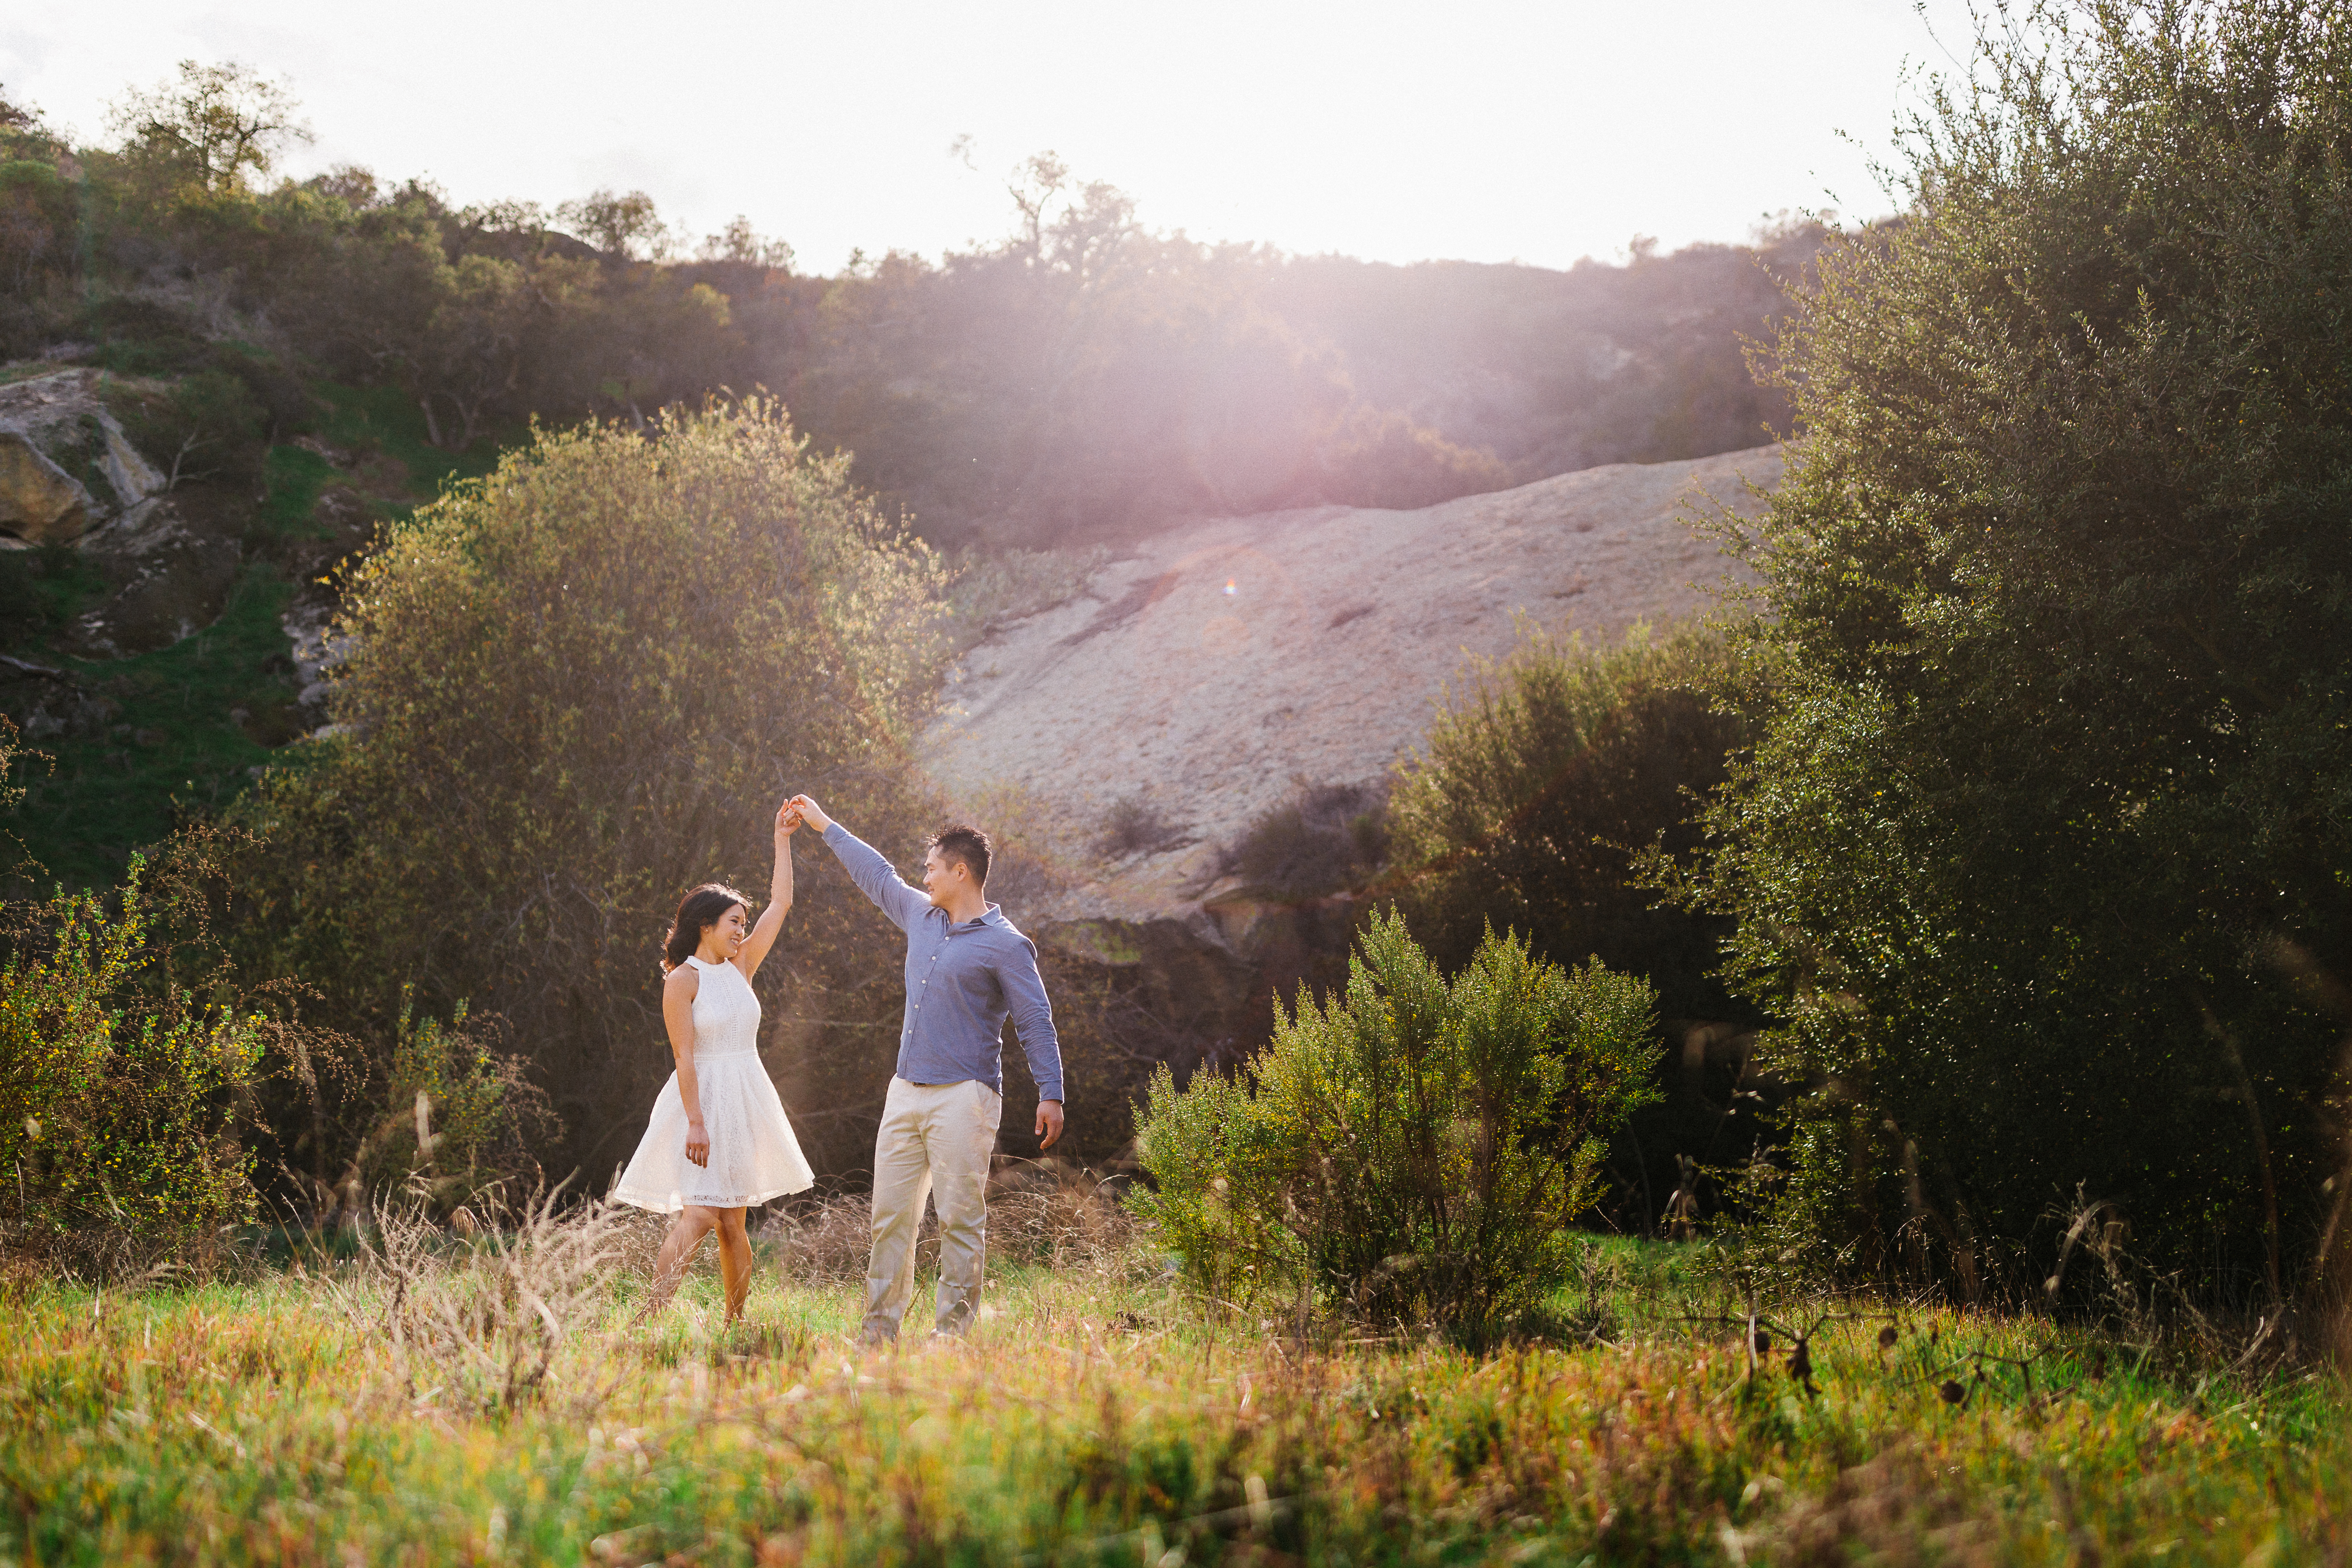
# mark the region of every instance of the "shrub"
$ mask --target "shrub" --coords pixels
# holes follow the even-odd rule
[[[1638,626],[1617,646],[1590,649],[1579,639],[1530,634],[1507,658],[1481,665],[1442,705],[1417,752],[1399,767],[1390,809],[1391,869],[1383,885],[1442,966],[1465,963],[1490,925],[1521,933],[1539,957],[1564,963],[1590,958],[1646,977],[1657,990],[1669,1052],[1660,1064],[1660,1098],[1631,1119],[1612,1151],[1610,1214],[1631,1229],[1648,1231],[1678,1184],[1677,1155],[1715,1165],[1748,1153],[1766,1132],[1749,1109],[1757,1086],[1744,1037],[1762,1020],[1752,1002],[1732,996],[1715,973],[1733,922],[1717,913],[1666,906],[1643,882],[1648,854],[1685,855],[1699,844],[1702,797],[1722,781],[1730,755],[1754,738],[1749,707],[1726,704],[1733,652],[1717,637],[1690,627],[1656,635]]]
[[[1274,1041],[1234,1077],[1201,1073],[1181,1092],[1164,1067],[1152,1080],[1139,1134],[1139,1159],[1156,1187],[1137,1201],[1181,1258],[1191,1283],[1220,1300],[1269,1300],[1291,1292],[1378,1322],[1433,1322],[1474,1342],[1507,1330],[1564,1276],[1570,1252],[1565,1226],[1593,1201],[1605,1134],[1650,1093],[1654,997],[1644,982],[1591,964],[1570,971],[1535,959],[1523,939],[1490,935],[1450,984],[1392,913],[1370,921],[1343,993],[1319,1003],[1303,989],[1292,1012],[1277,1006]]]
[[[1254,891],[1281,899],[1307,900],[1324,897],[1367,881],[1383,859],[1387,846],[1383,795],[1377,786],[1363,784],[1302,784],[1294,795],[1260,815],[1222,860],[1223,871],[1240,877]]]
[[[1327,500],[1351,506],[1403,509],[1425,507],[1459,496],[1505,489],[1512,482],[1508,468],[1489,451],[1460,445],[1395,410],[1377,410],[1359,403],[1327,435],[1318,456],[1322,494]]]
[[[448,1017],[462,999],[499,1016],[560,1116],[566,1138],[533,1150],[556,1177],[583,1169],[592,1185],[627,1152],[671,1064],[659,1014],[658,942],[681,889],[712,879],[764,887],[774,804],[803,787],[871,842],[911,849],[931,811],[905,750],[944,661],[939,563],[849,489],[845,459],[812,458],[777,409],[752,402],[735,411],[666,416],[646,436],[607,426],[549,433],[394,529],[350,580],[341,632],[353,639],[330,703],[346,734],[268,773],[244,810],[271,848],[248,868],[253,963],[320,986],[331,1021],[366,1039],[388,1063],[407,985],[418,1012]],[[895,1044],[898,965],[882,918],[804,836],[796,908],[759,983],[767,1015],[763,1041],[819,1168],[862,1166]]]
[[[461,1002],[446,1026],[431,1016],[417,1017],[405,999],[396,1018],[393,1050],[375,1101],[383,1112],[354,1154],[339,1196],[355,1212],[396,1193],[398,1201],[441,1215],[478,1201],[490,1188],[539,1173],[529,1151],[559,1128],[542,1091],[527,1079],[521,1058],[493,1050]]]
[[[206,367],[184,375],[169,387],[116,391],[108,398],[133,444],[153,461],[173,487],[188,480],[214,478],[251,479],[259,474],[271,417],[243,380],[226,371]]]
[[[1097,844],[1104,856],[1121,860],[1173,848],[1191,842],[1187,826],[1170,818],[1160,805],[1142,794],[1129,794],[1114,802],[1106,813]]]
[[[255,1204],[250,1159],[234,1134],[235,1097],[253,1083],[267,1033],[262,1020],[206,1001],[185,986],[152,984],[166,952],[152,926],[144,857],[133,856],[125,884],[112,896],[62,891],[20,923],[0,972],[0,1165],[14,1176],[15,1211],[3,1229],[10,1243],[104,1271],[204,1246],[226,1225],[251,1217]]]
[[[1728,755],[1753,734],[1745,716],[1717,706],[1728,669],[1728,650],[1717,639],[1687,628],[1659,637],[1637,626],[1618,647],[1594,651],[1572,638],[1529,634],[1510,658],[1476,667],[1465,689],[1449,695],[1416,752],[1399,767],[1389,814],[1395,900],[1441,963],[1458,966],[1476,949],[1488,924],[1523,933],[1539,955],[1563,963],[1596,954],[1609,965],[1649,975],[1669,1016],[1688,1018],[1751,1017],[1710,977],[1728,921],[1657,907],[1656,894],[1635,885],[1634,858],[1655,845],[1675,854],[1696,847],[1700,797],[1723,779]]]

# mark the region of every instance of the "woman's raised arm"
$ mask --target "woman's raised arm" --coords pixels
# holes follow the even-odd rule
[[[791,839],[801,825],[801,815],[789,800],[778,811],[774,825],[774,859],[770,899],[745,941],[736,960],[747,979],[754,975],[772,946],[793,900],[793,879]]]

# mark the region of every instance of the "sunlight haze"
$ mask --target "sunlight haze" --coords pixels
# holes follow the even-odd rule
[[[1893,205],[1867,173],[1865,153],[1885,150],[1906,66],[1949,70],[1969,33],[1965,6],[1944,1],[1828,0],[1792,9],[1691,0],[1658,5],[1202,5],[1120,8],[1055,2],[1009,5],[455,5],[446,0],[367,10],[274,0],[213,7],[104,1],[0,20],[0,86],[79,138],[102,136],[110,100],[163,76],[179,58],[236,59],[288,79],[318,137],[283,164],[297,176],[348,161],[394,179],[425,174],[461,204],[515,197],[551,205],[601,186],[641,189],[697,236],[740,214],[794,246],[800,270],[833,272],[855,248],[937,253],[1007,232],[1006,171],[1034,151],[1055,149],[1081,179],[1108,180],[1137,198],[1144,223],[1195,236],[1401,262],[1440,257],[1555,266],[1621,256],[1636,232],[1677,245],[1742,238],[1763,215],[1790,207],[1876,215]],[[971,167],[949,153],[958,136],[971,137]]]

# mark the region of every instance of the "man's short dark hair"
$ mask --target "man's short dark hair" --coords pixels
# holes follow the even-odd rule
[[[930,837],[926,847],[938,849],[944,858],[961,862],[966,867],[976,884],[984,886],[992,859],[992,846],[988,836],[979,828],[959,824],[945,826]]]

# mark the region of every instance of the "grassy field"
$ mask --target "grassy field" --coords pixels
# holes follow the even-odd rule
[[[770,1247],[743,1326],[722,1331],[707,1271],[648,1325],[636,1327],[649,1237],[641,1226],[618,1247],[541,1231],[537,1261],[442,1242],[376,1270],[315,1258],[238,1284],[20,1289],[0,1329],[0,1559],[30,1563],[1124,1563],[2025,1562],[2263,1564],[2344,1561],[2352,1541],[2352,1465],[2340,1393],[2312,1374],[2242,1382],[2035,1322],[1926,1310],[1824,1324],[1809,1346],[1814,1394],[1791,1376],[1782,1344],[1750,1381],[1742,1337],[1713,1316],[1726,1305],[1678,1272],[1689,1252],[1606,1245],[1560,1310],[1594,1339],[1474,1356],[1428,1342],[1305,1337],[1183,1298],[1148,1250],[1061,1268],[1001,1267],[974,1339],[865,1354],[853,1342],[856,1287],[788,1281]]]

